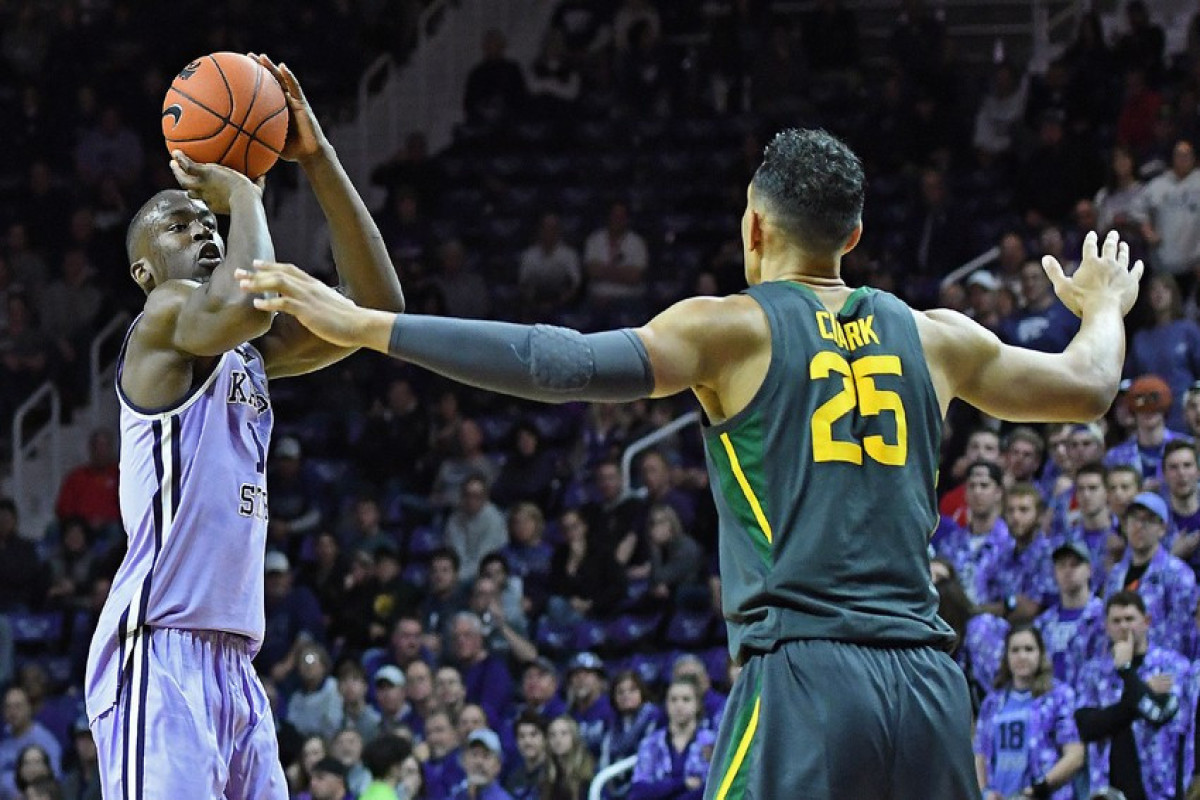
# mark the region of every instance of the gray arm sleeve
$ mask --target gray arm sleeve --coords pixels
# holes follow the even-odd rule
[[[570,329],[546,325],[525,325],[477,320],[402,314],[396,317],[389,343],[389,354],[471,386],[547,403],[578,401],[624,402],[650,396],[655,382],[645,347],[633,330],[623,329],[585,335]]]

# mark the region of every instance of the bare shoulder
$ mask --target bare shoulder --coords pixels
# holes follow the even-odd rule
[[[1001,346],[1000,340],[993,332],[961,313],[953,310],[939,308],[926,311],[912,310],[922,345],[932,366],[947,364],[957,369],[964,366],[964,358],[971,364],[995,355]]]
[[[174,349],[175,331],[180,313],[191,294],[199,284],[192,281],[175,280],[164,283],[151,291],[147,298],[143,312],[131,336],[130,347],[136,346],[140,349]]]
[[[725,297],[693,297],[675,303],[650,322],[648,327],[655,328],[669,327],[679,332],[696,336],[702,339],[756,338],[769,333],[767,318],[760,305],[748,295],[739,294]]]
[[[122,389],[129,400],[140,407],[153,409],[169,407],[185,394],[190,386],[196,357],[184,351],[176,345],[176,331],[181,310],[197,284],[186,281],[170,281],[154,289],[147,298],[143,312],[130,333],[120,380]]]

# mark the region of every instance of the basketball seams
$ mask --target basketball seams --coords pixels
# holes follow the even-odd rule
[[[224,163],[226,157],[244,133],[243,125],[233,121],[233,116],[235,107],[234,97],[231,86],[218,60],[212,55],[208,56],[216,68],[224,84],[229,95],[229,103],[230,111],[227,120],[227,124],[233,126],[237,131],[229,143],[226,148],[216,160],[219,163]],[[245,117],[242,118],[244,124]]]
[[[213,115],[224,124],[221,128],[208,136],[197,139],[167,139],[171,141],[176,142],[199,141],[217,136],[226,126],[235,128],[239,133],[245,133],[261,145],[279,155],[280,151],[274,148],[268,143],[258,138],[256,134],[261,125],[256,126],[254,132],[248,132],[241,126],[228,117],[219,113],[198,99],[174,86],[168,91],[173,91],[199,108]],[[262,121],[265,122],[287,109],[286,102],[278,111],[273,113]]]
[[[262,82],[262,76],[266,69],[255,62],[255,81],[251,96],[241,123],[241,132],[239,137],[244,134],[248,137],[248,141],[244,145],[242,154],[243,174],[250,174],[250,147],[254,140],[254,136],[244,129],[256,102]]]

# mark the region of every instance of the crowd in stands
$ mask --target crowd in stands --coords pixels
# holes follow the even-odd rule
[[[463,92],[464,119],[449,150],[430,154],[419,130],[372,174],[387,195],[376,216],[414,311],[596,327],[637,323],[679,296],[736,292],[743,284],[738,218],[766,137],[783,125],[824,125],[861,153],[869,180],[863,243],[845,259],[846,280],[896,292],[917,307],[956,307],[1016,345],[1061,350],[1079,324],[1056,299],[1036,259],[1045,252],[1072,266],[1086,230],[1116,228],[1151,268],[1129,326],[1127,380],[1106,418],[1086,425],[1005,426],[954,404],[942,442],[941,525],[931,540],[932,576],[978,705],[981,781],[1000,797],[1053,777],[1037,791],[1064,800],[1085,774],[1094,789],[1140,776],[1146,798],[1174,797],[1192,781],[1200,680],[1196,577],[1200,570],[1200,499],[1194,437],[1200,434],[1200,181],[1193,146],[1200,121],[1200,23],[1192,22],[1185,52],[1166,54],[1163,33],[1137,0],[1107,29],[1099,14],[1085,14],[1076,36],[1040,75],[1003,60],[976,86],[937,13],[918,0],[903,3],[884,52],[869,59],[852,11],[839,0],[818,0],[802,11],[761,0],[712,4],[715,14],[653,0],[562,0],[533,63],[511,61],[499,31],[489,32]],[[451,385],[392,361],[361,353],[317,375],[273,385],[277,430],[271,452],[266,636],[256,663],[274,702],[284,765],[296,798],[581,798],[597,770],[632,755],[638,766],[608,786],[608,797],[701,797],[724,696],[736,672],[725,649],[716,563],[716,522],[696,428],[665,438],[634,461],[633,493],[625,490],[620,459],[627,446],[693,407],[687,397],[622,405],[533,406]],[[0,169],[0,423],[41,380],[54,379],[70,407],[85,402],[87,343],[103,320],[143,302],[128,278],[122,236],[130,214],[153,190],[172,185],[155,126],[171,74],[200,51],[263,49],[294,67],[319,113],[337,115],[363,67],[379,51],[404,60],[418,3],[305,1],[272,15],[258,3],[174,3],[149,13],[127,0],[26,2],[0,4]],[[0,500],[0,686],[5,686],[0,799],[98,798],[95,751],[79,701],[88,638],[123,550],[113,433],[99,429],[59,491],[49,531],[25,530],[11,501]],[[999,255],[966,275],[956,268],[994,245]]]

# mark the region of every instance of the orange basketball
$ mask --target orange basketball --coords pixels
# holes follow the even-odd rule
[[[289,122],[289,115],[283,90],[269,71],[249,56],[231,52],[217,52],[191,61],[175,78],[164,100],[161,120],[168,153],[178,149],[197,162],[222,164],[255,179],[264,174],[274,165],[285,143]]]

